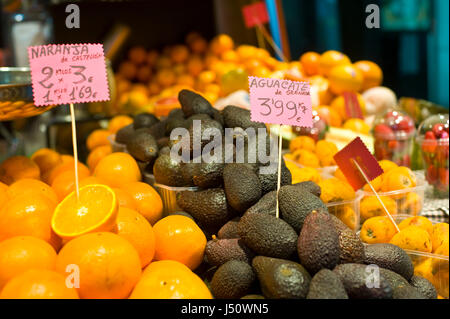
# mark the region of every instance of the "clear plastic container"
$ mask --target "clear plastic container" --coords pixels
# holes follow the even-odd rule
[[[356,191],[356,197],[352,200],[343,201],[339,202],[331,202],[326,204],[329,212],[337,217],[342,221],[350,228],[356,232],[359,228],[360,224],[360,201],[364,194],[360,191]]]
[[[167,216],[170,213],[183,210],[177,205],[177,194],[183,191],[197,191],[199,187],[174,187],[156,183],[154,183],[153,186],[158,192],[160,194],[163,204],[163,216]]]
[[[449,196],[449,118],[448,114],[437,114],[439,115],[434,115],[423,121],[420,125],[418,131],[417,141],[420,146],[424,165],[426,179],[434,187],[434,195],[439,198],[444,198]]]
[[[109,135],[108,138],[107,138],[110,143],[113,152],[127,152],[127,148],[125,144],[117,143],[115,141],[115,134],[111,134],[113,135]]]
[[[415,124],[413,119],[405,113],[395,110],[389,110],[389,111],[378,117],[375,120],[373,132],[374,140],[374,149],[376,160],[382,160],[384,159],[392,161],[401,166],[405,166],[410,167],[411,163],[411,158],[413,147],[413,141],[415,133]]]
[[[422,210],[424,201],[425,191],[427,187],[427,184],[425,180],[418,178],[416,187],[400,190],[387,192],[378,192],[378,194],[389,211],[393,215],[403,215],[412,216],[419,215]],[[361,223],[362,223],[369,218],[377,216],[383,216],[385,215],[384,211],[372,191],[363,191],[363,197],[360,202],[360,213]]]

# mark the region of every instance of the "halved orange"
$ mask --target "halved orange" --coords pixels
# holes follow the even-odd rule
[[[107,231],[113,231],[115,228],[118,210],[118,206],[115,193],[111,188],[105,185],[96,184],[94,185],[87,185],[79,189],[79,199],[77,199],[77,195],[75,191],[68,195],[56,208],[52,217],[51,226],[55,233],[59,236],[65,239],[71,239],[90,232]]]

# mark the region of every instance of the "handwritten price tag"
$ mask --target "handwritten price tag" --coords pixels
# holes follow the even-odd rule
[[[251,121],[275,124],[281,124],[308,127],[313,127],[310,87],[308,82],[301,82],[268,78],[262,78],[249,76],[250,105],[251,107]]]
[[[28,47],[28,51],[30,66],[35,106],[77,103],[100,101],[106,101],[110,99],[104,57],[103,46],[100,44],[52,44],[50,45]]]

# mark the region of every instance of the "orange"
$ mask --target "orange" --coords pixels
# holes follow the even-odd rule
[[[152,74],[152,71],[151,67],[143,65],[138,68],[136,76],[137,80],[141,82],[147,82],[150,78]]]
[[[256,55],[257,49],[256,47],[249,45],[241,45],[237,47],[236,51],[238,55],[242,61],[247,59],[252,58]]]
[[[396,163],[389,160],[380,160],[378,162],[381,168],[382,168],[384,173],[388,172],[389,171],[394,168],[398,167],[398,165]]]
[[[58,199],[57,195],[51,187],[45,183],[41,181],[34,179],[22,179],[12,184],[11,184],[7,191],[7,195],[8,195],[10,199],[14,199],[16,197],[21,196],[25,194],[41,194],[53,201],[55,205],[58,203]]]
[[[103,185],[107,185],[104,180],[98,177],[92,176],[87,176],[89,177],[82,178],[79,182],[79,186],[80,188],[84,186],[90,185],[94,185],[98,184]]]
[[[403,197],[405,198],[400,198],[399,203],[399,211],[401,214],[405,214],[409,215],[416,216],[421,212],[423,205],[423,200],[421,196],[417,193],[415,192],[409,192]]]
[[[235,50],[228,50],[226,51],[221,53],[221,60],[225,61],[226,62],[233,62],[235,63],[239,61],[239,57]]]
[[[363,80],[362,89],[363,91],[368,89],[374,87],[380,86],[383,80],[383,73],[380,67],[375,63],[371,61],[367,61],[363,60],[364,61],[358,61],[353,64],[356,68],[360,70],[363,76]]]
[[[177,63],[172,67],[172,71],[175,73],[176,77],[177,77],[186,73],[187,72],[186,67],[186,65],[182,63]]]
[[[130,61],[136,64],[140,64],[145,62],[147,55],[146,49],[140,46],[136,46],[131,48],[128,54]]]
[[[4,184],[0,182],[0,210],[7,201],[8,199],[7,191],[8,187]]]
[[[1,182],[0,183],[0,190],[2,190],[6,191],[7,190],[9,186]]]
[[[328,125],[336,127],[340,127],[342,125],[342,121],[341,117],[337,111],[327,106],[322,105],[317,108],[318,116],[319,114],[320,118],[324,120]]]
[[[390,241],[390,243],[398,246],[403,249],[425,252],[430,253],[432,252],[432,244],[430,238],[430,236],[427,231],[417,226],[409,226],[399,231],[394,235]]]
[[[211,293],[205,283],[199,277],[183,264],[176,261],[166,260],[164,261],[156,261],[150,264],[144,271],[141,278],[131,294],[130,299],[212,299]]]
[[[65,172],[69,171],[73,172],[73,175],[75,175],[74,170],[75,172],[75,167],[74,160],[72,157],[71,161],[61,164],[48,172],[43,176],[42,180],[48,184],[52,185],[55,179],[61,174]],[[82,163],[78,161],[78,175],[80,179],[86,177],[90,175],[90,172],[88,168]]]
[[[69,162],[73,162],[74,161],[74,157],[71,155],[63,154],[61,155],[62,163],[64,164]]]
[[[16,236],[32,236],[43,239],[58,249],[60,242],[59,238],[53,233],[50,223],[55,206],[55,202],[51,200],[46,196],[38,193],[31,193],[16,197],[7,202],[0,211],[0,241]]]
[[[416,186],[416,178],[413,172],[407,167],[397,167],[392,169],[388,172],[384,174],[381,189],[382,192],[387,192],[406,189],[407,188],[411,188]],[[395,195],[395,197],[399,197],[399,195]]]
[[[396,233],[396,229],[388,217],[384,216],[377,216],[369,219],[364,222],[361,229],[360,233],[360,237],[362,241],[369,244],[384,243],[388,243],[391,239]]]
[[[187,42],[192,52],[199,54],[199,53],[203,53],[207,50],[208,44],[206,40],[200,36],[197,36],[193,37],[188,41]]]
[[[186,61],[189,55],[189,49],[184,45],[176,45],[171,49],[170,54],[170,56],[173,62],[176,63],[182,63]]]
[[[449,240],[449,224],[447,223],[438,223],[434,225],[433,226],[433,227],[431,235],[432,244],[433,248],[433,252],[435,252],[444,242]]]
[[[270,77],[271,72],[267,67],[261,66],[259,67],[253,68],[251,71],[252,75],[259,77]]]
[[[36,179],[40,179],[40,169],[38,165],[32,160],[24,156],[14,156],[7,159],[0,164],[0,181],[8,185],[9,185],[20,179],[27,178]]]
[[[52,246],[43,240],[35,237],[27,236],[16,236],[0,242],[0,290],[12,278],[30,269],[46,269],[51,270],[55,268],[56,253]]]
[[[66,277],[54,271],[43,269],[32,269],[12,278],[5,286],[1,292],[0,297],[2,299],[79,299],[77,292],[75,288],[68,288],[66,284]]]
[[[170,69],[164,68],[157,72],[156,77],[157,82],[163,87],[167,87],[172,85],[174,84],[176,80],[176,76],[174,72]]]
[[[354,131],[354,132],[363,134],[368,135],[370,131],[370,127],[366,124],[364,120],[357,118],[349,118],[351,119],[346,120],[342,127],[349,130]]]
[[[151,66],[155,65],[156,62],[159,54],[158,51],[154,50],[152,50],[147,53],[146,61],[149,66]]]
[[[347,180],[345,176],[340,168],[337,168],[334,174],[334,178],[335,177],[345,182],[347,182]]]
[[[385,216],[386,214],[383,208],[378,200],[375,196],[366,196],[361,200],[360,204],[360,208],[361,220],[365,220],[377,216]],[[388,211],[392,215],[397,215],[397,202],[389,196],[380,196],[381,200]]]
[[[53,150],[46,148],[42,148],[35,152],[31,157],[32,160],[38,165],[40,169],[41,175],[50,170],[54,167],[62,163],[61,155],[57,152]]]
[[[145,183],[141,182],[130,182],[132,183],[123,184],[122,189],[134,199],[135,206],[137,211],[141,214],[153,225],[162,217],[163,207],[162,201],[160,196],[156,190],[151,186]]]
[[[101,178],[109,185],[114,187],[118,187],[127,183],[132,182],[136,182],[141,180],[141,174],[138,166],[136,162],[132,156],[126,153],[120,152],[116,152],[106,156],[99,161],[95,168],[93,175],[97,177]]]
[[[150,224],[143,216],[134,210],[120,206],[117,217],[117,234],[130,242],[138,252],[141,262],[141,267],[143,268],[151,262],[154,256],[155,250],[155,238],[152,226]]]
[[[109,145],[110,144],[108,138],[112,133],[108,130],[104,129],[97,129],[90,133],[86,141],[87,148],[91,151],[95,148],[99,146],[105,145]]]
[[[201,72],[198,77],[198,81],[202,84],[207,85],[205,84],[213,83],[216,79],[216,75],[214,72],[206,70]]]
[[[221,86],[217,85],[219,84],[212,83],[211,84],[207,84],[204,89],[206,91],[204,92],[209,92],[214,93],[218,95],[220,94],[221,90]]]
[[[345,120],[349,119],[349,115],[347,115],[347,114],[344,96],[340,95],[335,98],[332,101],[330,105],[331,108],[338,112],[338,113],[344,121]],[[358,103],[359,103],[362,113],[365,114],[365,108],[366,110],[365,101],[361,94],[357,93],[356,94]]]
[[[398,226],[400,230],[404,229],[407,227],[412,226],[416,226],[425,230],[431,235],[432,234],[433,226],[432,222],[425,217],[421,216],[413,216],[405,219],[401,222]]]
[[[380,191],[382,183],[383,174],[376,177],[376,178],[371,181],[370,182],[373,187],[374,188],[376,192]],[[368,184],[365,184],[363,188],[364,191],[371,193],[374,193]]]
[[[126,79],[128,80],[132,80],[135,78],[137,71],[136,65],[133,63],[129,61],[124,61],[119,65],[119,69],[118,73]]]
[[[186,65],[186,68],[189,74],[195,77],[196,76],[197,76],[202,72],[204,68],[204,64],[203,61],[200,56],[194,55],[189,58]]]
[[[329,73],[330,90],[335,94],[339,95],[347,91],[355,92],[359,92],[362,88],[363,82],[363,75],[361,71],[357,68],[351,65],[343,64],[344,65],[339,65],[332,68]]]
[[[119,115],[114,117],[109,121],[108,125],[108,129],[111,133],[115,134],[117,131],[126,126],[132,123],[133,123],[133,118],[129,117],[131,116],[123,115]]]
[[[332,142],[324,140],[321,140],[317,142],[315,151],[320,161],[321,166],[330,166],[335,165],[334,156],[338,151],[338,149],[336,145]]]
[[[184,85],[189,87],[193,87],[195,83],[195,80],[191,75],[187,74],[182,74],[177,77],[176,83],[179,85]]]
[[[162,55],[158,57],[155,62],[155,68],[158,70],[171,68],[172,66],[172,60],[166,55]]]
[[[301,55],[300,59],[300,63],[301,63],[306,74],[306,75],[310,76],[315,75],[319,73],[319,64],[320,56],[321,55],[316,52],[309,51]]]
[[[153,81],[149,83],[148,88],[149,95],[158,95],[161,90],[161,88],[160,86],[157,82],[153,82]]]
[[[317,92],[319,100],[319,104],[323,104],[328,105],[332,100],[334,95],[332,93],[329,88],[330,87],[329,80],[319,75],[315,75],[311,77],[310,76],[309,81],[311,85]]]
[[[347,64],[351,64],[351,62],[349,58],[344,54],[340,52],[334,50],[330,50],[325,52],[320,56],[319,61],[319,74],[328,77],[330,72],[333,67],[340,65]]]
[[[226,51],[230,50],[234,48],[234,43],[231,37],[225,34],[221,34],[213,38],[213,39],[210,44],[210,51],[216,55],[219,55]]]
[[[102,145],[104,146],[99,146],[92,150],[89,154],[86,161],[87,165],[89,168],[91,172],[93,172],[96,166],[101,159],[108,155],[112,153],[112,149],[111,145]]]
[[[56,176],[51,185],[52,188],[57,195],[58,199],[58,202],[62,201],[65,197],[73,191],[75,190],[75,175],[74,170],[69,170],[61,173]]]
[[[300,164],[307,167],[317,168],[320,167],[320,163],[319,159],[316,154],[308,150],[304,149],[298,149],[292,153],[295,161]]]
[[[103,231],[109,231],[114,230],[118,211],[118,206],[114,191],[106,185],[86,185],[79,189],[79,199],[75,191],[71,193],[56,207],[51,220],[51,226],[54,232],[60,237],[66,239],[71,239],[90,232]]]
[[[206,93],[202,93],[201,95],[212,104],[214,104],[218,98],[218,95],[216,93],[212,92],[204,92]]]
[[[91,299],[106,298],[110,299],[127,298],[140,277],[141,273],[141,269],[139,256],[135,248],[125,239],[115,234],[107,232],[98,232],[81,236],[70,241],[61,249],[56,259],[56,271],[67,276],[66,270],[67,266],[74,264],[79,267],[79,284],[78,293],[81,298]]]
[[[124,190],[120,188],[113,188],[114,191],[116,195],[117,200],[119,207],[124,207],[135,210],[137,205],[136,204],[134,198],[128,193]]]
[[[337,202],[352,200],[356,197],[356,194],[352,187],[346,182],[334,177],[322,180],[318,184],[322,190],[320,197],[324,203]]]
[[[202,231],[193,220],[187,217],[179,215],[172,215],[162,219],[155,224],[153,228],[155,235],[156,246],[155,253],[155,260],[173,260],[181,262],[192,270],[198,267],[202,261],[206,244],[206,237]]]

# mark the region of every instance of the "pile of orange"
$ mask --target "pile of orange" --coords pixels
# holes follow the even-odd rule
[[[321,140],[316,143],[314,139],[308,136],[298,136],[291,140],[289,145],[290,153],[286,154],[285,158],[292,160],[301,165],[307,167],[315,168],[336,165],[333,157],[338,151],[337,146],[332,142],[325,140]]]
[[[212,298],[210,291],[199,277],[192,272],[202,261],[207,239],[194,221],[184,216],[171,216],[162,218],[163,205],[160,196],[153,187],[140,181],[141,177],[136,161],[127,153],[113,153],[102,151],[107,146],[102,141],[107,134],[95,134],[91,139],[92,152],[89,168],[79,162],[78,169],[80,180],[78,193],[75,189],[74,159],[49,149],[40,149],[31,158],[13,157],[0,164],[1,175],[0,190],[0,298],[129,298]],[[129,122],[125,117],[110,121],[108,133],[114,132]]]

